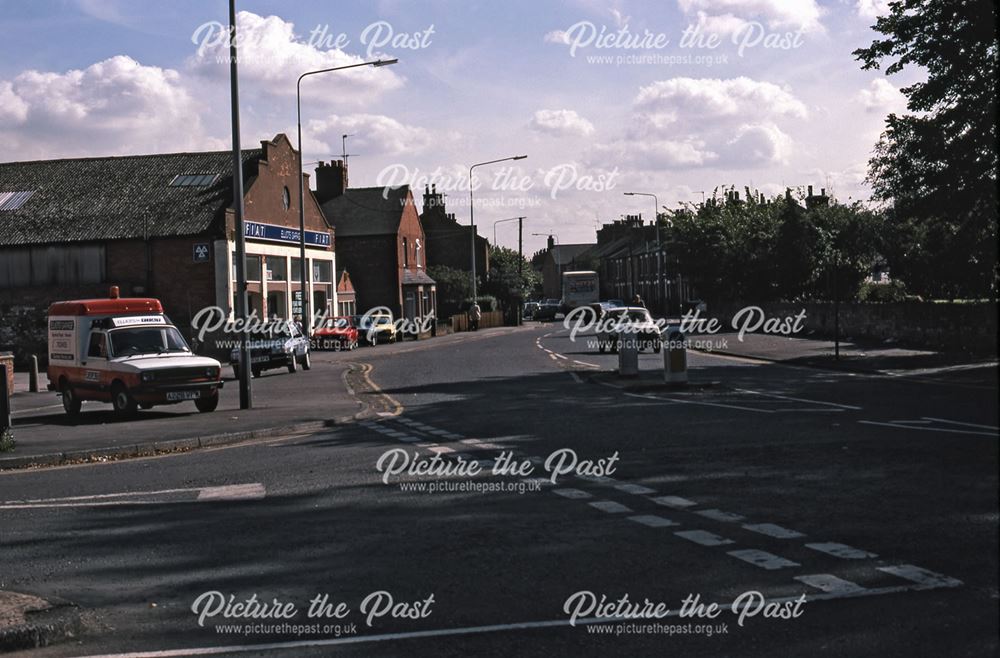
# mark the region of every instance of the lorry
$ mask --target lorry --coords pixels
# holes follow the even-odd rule
[[[599,301],[598,273],[594,271],[567,271],[562,274],[562,312],[567,313],[580,306],[586,306]]]
[[[192,401],[200,412],[211,412],[217,408],[221,386],[221,363],[215,359],[194,355],[180,332],[167,317],[160,302],[153,298],[120,298],[117,286],[112,286],[109,298],[62,301],[51,304],[48,311],[48,389],[60,393],[64,410],[70,417],[79,414],[84,399],[110,403],[118,416],[131,416],[139,408],[148,409],[154,406]]]

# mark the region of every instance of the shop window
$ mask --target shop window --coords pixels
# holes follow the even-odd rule
[[[288,270],[286,257],[280,256],[267,256],[265,262],[268,281],[288,281]]]
[[[261,282],[262,268],[262,260],[260,255],[246,255],[246,281]],[[233,261],[233,270],[232,275],[234,281],[237,280],[236,263],[237,258],[234,251],[232,255]]]
[[[313,281],[319,283],[332,283],[333,279],[332,262],[324,260],[314,260],[312,263],[312,271]]]

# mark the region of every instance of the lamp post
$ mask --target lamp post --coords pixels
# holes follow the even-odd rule
[[[301,83],[304,78],[313,75],[335,71],[368,66],[378,67],[391,65],[397,63],[399,59],[379,60],[323,69],[308,71],[298,77],[296,88],[297,112],[298,162],[298,167],[300,250],[300,294],[302,302],[303,333],[310,334],[312,319],[310,312],[306,254],[305,247],[304,193],[301,115]]]
[[[493,222],[493,238],[494,236],[493,247],[497,246],[496,230],[497,224],[512,221],[518,221],[518,289],[521,290],[523,282],[523,262],[522,239],[522,233],[524,216],[497,220]],[[517,305],[515,317],[516,324],[520,327],[521,321],[521,303],[523,298],[520,293],[517,296]]]
[[[507,161],[525,159],[528,155],[519,155],[473,164],[469,169],[470,201],[470,230],[471,260],[472,300],[477,300],[476,262],[476,258],[475,254],[476,250],[476,233],[474,219],[473,176],[473,170],[477,167]]]
[[[522,220],[524,219],[523,215],[522,217],[514,217],[493,221],[493,245],[496,246],[497,244],[496,229],[497,224],[511,221]]]
[[[660,293],[662,297],[662,312],[667,316],[666,287],[666,283],[663,276],[661,263],[662,251],[658,214],[659,205],[656,195],[651,193],[631,192],[623,192],[627,196],[642,196],[654,198],[654,224],[656,231],[657,257],[656,261],[657,265],[657,277],[658,287],[662,286]],[[678,297],[680,291],[678,281]]]
[[[557,265],[557,281],[560,292],[560,297],[562,297],[561,268],[561,262],[557,256],[553,254],[553,259]],[[549,237],[554,239],[556,246],[559,246],[559,238],[557,234],[551,233],[532,233],[531,236],[536,236]],[[543,288],[544,286],[544,279],[543,281]]]

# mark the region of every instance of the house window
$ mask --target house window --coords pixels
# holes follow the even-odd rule
[[[409,267],[409,261],[408,242],[407,238],[403,236],[402,240],[403,258],[403,264],[404,268]]]
[[[289,190],[287,186],[284,186],[282,193],[282,204],[285,211],[289,210],[290,206],[290,194]]]
[[[202,187],[212,185],[219,176],[216,174],[181,174],[176,176],[170,181],[169,186],[174,187]]]
[[[422,260],[422,246],[421,241],[418,237],[415,241],[415,263],[418,269],[423,267]]]

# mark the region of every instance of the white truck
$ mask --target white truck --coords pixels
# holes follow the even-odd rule
[[[140,407],[147,409],[157,405],[193,401],[200,412],[211,412],[217,408],[221,386],[221,365],[217,360],[194,355],[181,334],[166,316],[159,301],[151,298],[118,298],[118,287],[112,287],[110,298],[53,302],[48,311],[48,389],[61,393],[64,410],[71,416],[78,415],[83,400],[110,402],[118,415],[131,415]]]

